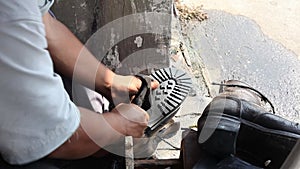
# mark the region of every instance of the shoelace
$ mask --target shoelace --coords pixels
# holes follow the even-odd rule
[[[255,92],[259,95],[260,95],[260,96],[263,102],[264,101],[266,103],[267,103],[271,106],[273,114],[275,114],[275,109],[271,101],[259,91],[251,87],[242,85],[232,84],[227,84],[217,83],[213,82],[212,85],[224,86],[229,87],[237,87],[245,89],[247,89],[251,90]]]

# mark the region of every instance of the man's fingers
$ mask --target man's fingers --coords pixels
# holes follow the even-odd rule
[[[115,112],[116,111],[123,116],[123,118],[127,119],[129,121],[135,123],[143,124],[147,125],[147,124],[149,120],[149,116],[147,112],[138,106],[134,104],[120,104],[115,108]]]
[[[150,118],[148,113],[144,110],[138,106],[134,104],[131,105],[136,109],[136,110],[144,113],[145,118],[146,122],[145,120],[146,124],[147,125]]]
[[[142,82],[139,78],[134,76],[132,81],[134,85],[135,84],[137,88],[137,85],[139,89],[142,85]],[[136,90],[136,92],[137,92],[137,91]]]
[[[141,87],[142,83],[142,82],[139,78],[135,77],[133,77],[131,81],[133,85],[134,83],[136,88],[137,86],[137,90],[133,92],[137,92],[140,87]],[[152,79],[151,82],[151,87],[152,89],[156,89],[159,85],[159,82],[155,80]]]
[[[151,81],[151,88],[153,89],[155,89],[159,86],[159,82],[155,80]]]
[[[144,132],[144,131],[147,127],[149,119],[149,116],[147,112],[142,109],[138,106],[134,104],[119,104],[113,111],[118,114],[122,117],[120,120],[120,121],[124,121],[123,125],[124,123],[125,132],[122,133],[125,135],[129,135],[134,137],[136,137],[134,138],[143,136]]]

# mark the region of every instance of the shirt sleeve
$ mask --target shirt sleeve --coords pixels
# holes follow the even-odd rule
[[[37,2],[32,0],[6,0],[0,2],[0,103],[0,153],[3,158],[11,164],[25,164],[43,158],[61,145],[75,132],[79,125],[80,121],[80,114],[78,109],[70,100],[68,95],[65,91],[60,76],[54,73],[52,60],[47,49],[47,42],[45,36],[45,30],[42,22],[41,15]]]
[[[54,1],[55,0],[38,0],[38,5],[42,15],[43,15],[47,12],[48,12],[52,5],[53,5]]]

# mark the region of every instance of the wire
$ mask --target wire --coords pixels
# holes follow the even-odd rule
[[[272,109],[273,114],[275,114],[275,109],[273,105],[269,99],[260,92],[257,90],[251,87],[242,85],[228,84],[222,84],[213,82],[212,85],[226,86],[229,87],[237,87],[247,89],[252,90],[257,93],[261,96],[262,100],[270,104],[270,105]]]
[[[157,136],[160,140],[164,142],[176,150],[181,150],[181,148],[179,148],[173,145],[169,142],[165,140],[165,139],[160,137],[160,136],[157,135]]]

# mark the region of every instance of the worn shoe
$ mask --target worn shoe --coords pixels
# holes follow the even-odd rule
[[[181,105],[185,99],[188,95],[192,85],[192,81],[188,74],[181,70],[173,68],[163,68],[165,69],[160,69],[151,74],[150,77],[158,81],[160,85],[157,89],[151,91],[150,81],[149,78],[142,75],[137,75],[137,77],[141,79],[142,83],[140,90],[133,101],[133,102],[141,107],[146,110],[150,117],[148,128],[146,129],[145,134],[150,137],[172,119],[179,110]]]
[[[136,75],[142,82],[141,88],[136,95],[132,103],[136,104],[145,110],[146,110],[150,117],[147,128],[145,131],[145,137],[138,139],[134,140],[134,158],[147,158],[152,156],[156,149],[159,143],[164,139],[170,138],[176,134],[180,128],[180,122],[174,122],[172,119],[179,110],[181,105],[189,93],[192,84],[191,79],[186,73],[180,70],[173,68],[166,68],[164,69],[160,69],[156,71],[149,76],[140,75]],[[150,84],[152,78],[158,81],[160,85],[158,88],[152,91]]]
[[[218,96],[214,98],[204,111],[198,122],[198,131],[199,137],[198,141],[206,151],[221,159],[233,154],[240,158],[257,166],[267,168],[280,168],[286,158],[294,146],[296,142],[300,137],[300,129],[299,125],[269,112],[262,105],[264,100],[268,100],[259,92],[248,85],[239,81],[229,81],[221,84],[224,88]]]

